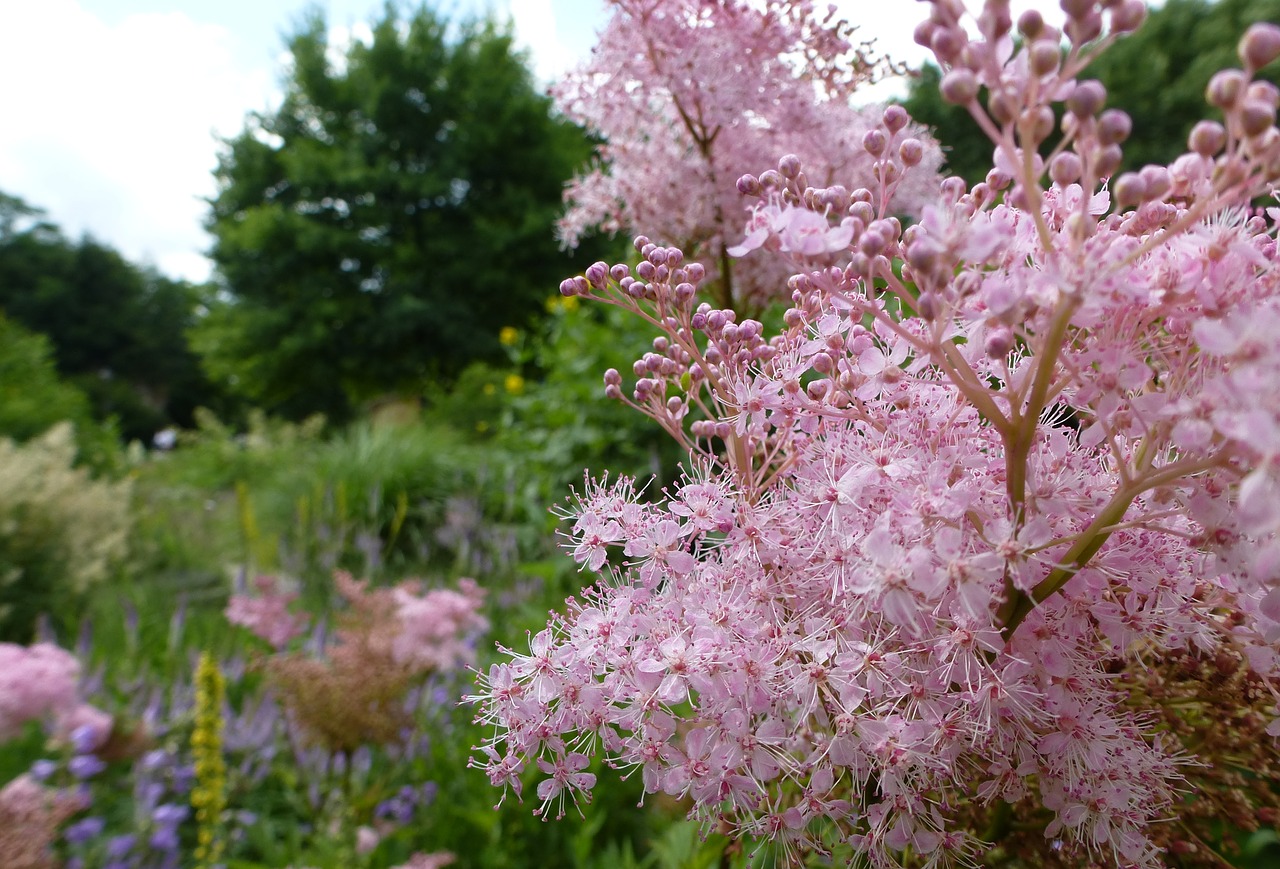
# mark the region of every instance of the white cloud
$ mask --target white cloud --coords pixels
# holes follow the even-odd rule
[[[235,66],[232,35],[222,27],[196,21],[182,12],[132,15],[110,27],[71,0],[0,4],[0,111],[0,188],[43,208],[73,237],[87,230],[134,260],[152,262],[166,273],[200,281],[208,275],[208,262],[198,254],[210,244],[200,225],[206,208],[200,197],[213,195],[217,147],[214,134],[228,136],[241,129],[246,110],[265,108],[274,88],[273,73],[266,69],[243,70]]]
[[[550,81],[578,63],[582,59],[568,52],[559,40],[552,0],[510,0],[509,9],[515,28],[518,46],[531,50],[535,76],[544,81]]]

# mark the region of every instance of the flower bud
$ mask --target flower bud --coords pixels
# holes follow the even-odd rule
[[[1239,57],[1244,65],[1251,70],[1261,69],[1280,57],[1280,26],[1274,23],[1265,22],[1252,24],[1242,38],[1238,46]]]
[[[878,232],[872,231],[866,231],[860,238],[858,244],[858,249],[868,256],[873,256],[883,250],[887,242],[883,235]]]
[[[695,262],[690,264],[685,270],[688,280],[696,285],[704,279],[705,275],[705,267],[700,263]]]
[[[1038,141],[1042,141],[1048,138],[1054,130],[1055,119],[1052,109],[1047,106],[1041,106],[1036,109],[1028,109],[1024,114],[1024,118],[1031,129],[1031,136]]]
[[[1146,199],[1146,183],[1138,173],[1126,172],[1120,176],[1113,184],[1113,190],[1117,205],[1121,208],[1136,206]]]
[[[1140,175],[1145,185],[1147,199],[1160,199],[1172,188],[1172,179],[1166,167],[1150,164],[1142,168]]]
[[[936,293],[927,291],[920,294],[916,302],[917,311],[922,319],[931,322],[937,318],[941,311],[941,301]]]
[[[774,169],[764,171],[759,177],[759,181],[766,190],[777,189],[784,186],[782,176]]]
[[[944,100],[950,103],[958,105],[966,105],[976,98],[979,91],[979,85],[976,77],[970,70],[962,68],[956,68],[949,71],[943,78],[940,85],[940,92]]]
[[[621,383],[621,375],[616,369],[610,368],[605,373],[603,378],[605,385],[617,385]]]
[[[984,180],[987,185],[994,191],[1001,191],[1008,187],[1012,182],[1012,177],[1006,173],[998,169],[992,168],[987,174]]]
[[[1098,129],[1098,138],[1105,145],[1119,144],[1128,139],[1132,129],[1132,121],[1127,113],[1119,109],[1110,109],[1103,112],[1099,118]]]
[[[1097,114],[1105,103],[1106,91],[1102,84],[1096,80],[1085,80],[1077,84],[1065,102],[1067,108],[1071,113],[1080,117],[1090,117]]]
[[[1077,19],[1082,17],[1094,9],[1094,4],[1093,0],[1060,0],[1059,5],[1062,11],[1070,18]]]
[[[749,174],[745,174],[737,180],[737,189],[741,195],[748,196],[758,197],[763,195],[763,188],[759,180],[753,175]]]
[[[848,207],[848,212],[851,217],[861,221],[865,224],[869,224],[875,217],[875,209],[869,202],[861,201],[855,201]]]
[[[1095,156],[1093,170],[1098,178],[1108,178],[1118,170],[1122,162],[1123,152],[1119,145],[1111,144],[1099,150]]]
[[[1027,49],[1030,69],[1035,76],[1043,76],[1051,74],[1058,70],[1061,59],[1060,47],[1048,41],[1036,41]]]
[[[1245,95],[1245,99],[1258,100],[1280,109],[1280,89],[1274,83],[1264,80],[1257,80],[1249,83]]]
[[[914,167],[920,163],[924,154],[923,142],[915,138],[908,138],[903,140],[899,147],[899,156],[903,164],[907,167]]]
[[[830,209],[837,214],[844,212],[848,209],[850,202],[848,190],[840,185],[834,185],[821,191],[818,199],[820,207]]]
[[[1078,180],[1083,172],[1083,165],[1078,155],[1070,151],[1065,151],[1055,156],[1049,165],[1049,177],[1059,186],[1064,187]]]
[[[1045,24],[1043,17],[1037,10],[1031,9],[1023,12],[1019,17],[1017,25],[1019,32],[1025,37],[1032,40],[1037,39],[1044,30]]]
[[[1211,157],[1217,154],[1225,147],[1227,138],[1225,130],[1221,124],[1213,121],[1204,120],[1197,123],[1189,135],[1188,142],[1189,150],[1206,157]]]
[[[884,126],[892,133],[897,133],[905,127],[910,119],[909,115],[904,108],[898,105],[890,105],[883,112],[882,119]]]
[[[929,47],[941,63],[948,64],[954,63],[961,53],[966,41],[963,31],[951,28],[939,27],[934,30],[930,39]]]
[[[916,44],[926,48],[931,48],[931,43],[932,37],[937,27],[935,23],[927,19],[916,26],[913,32],[913,39]]]
[[[941,251],[931,239],[925,238],[920,238],[906,248],[906,259],[912,268],[921,273],[928,273],[937,265],[940,257]]]
[[[590,284],[597,289],[605,289],[608,272],[606,264],[602,262],[595,262],[585,271],[585,277]]]
[[[778,171],[785,179],[794,180],[800,174],[802,167],[800,159],[796,154],[787,154],[780,159],[778,165]]]
[[[1242,104],[1239,115],[1242,130],[1246,136],[1256,136],[1264,132],[1274,124],[1276,119],[1276,108],[1269,104],[1258,100],[1248,99]]]
[[[1095,10],[1088,13],[1083,17],[1078,19],[1069,19],[1064,28],[1071,41],[1078,46],[1085,44],[1099,37],[1102,31],[1102,15]]]
[[[1214,74],[1206,90],[1206,100],[1212,105],[1221,109],[1230,109],[1236,105],[1243,95],[1247,80],[1245,75],[1241,70],[1227,69]]]
[[[887,142],[886,138],[881,130],[877,129],[873,129],[864,134],[862,142],[862,146],[865,151],[873,157],[880,157],[884,152]]]
[[[1011,122],[1014,118],[1014,108],[1010,98],[994,90],[988,98],[988,112],[998,124],[1003,125]]]
[[[562,295],[567,297],[576,295],[576,284],[574,278],[569,278],[561,281],[559,288]]]
[[[998,325],[988,331],[984,344],[984,351],[989,358],[996,360],[1005,359],[1014,346],[1014,336],[1012,331],[1008,326]]]
[[[1111,31],[1115,33],[1129,33],[1138,29],[1145,19],[1147,11],[1145,3],[1140,0],[1127,0],[1112,7],[1110,14]]]
[[[949,176],[940,183],[940,190],[945,201],[949,204],[954,204],[963,196],[967,189],[964,179],[959,176]]]

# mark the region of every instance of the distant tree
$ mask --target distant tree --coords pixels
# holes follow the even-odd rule
[[[1146,21],[1136,33],[1124,37],[1090,66],[1085,75],[1101,80],[1108,92],[1108,104],[1125,110],[1132,117],[1134,128],[1145,132],[1141,140],[1126,143],[1123,169],[1132,170],[1152,163],[1167,164],[1186,151],[1188,134],[1196,121],[1212,114],[1203,97],[1210,77],[1216,70],[1240,65],[1235,47],[1249,24],[1259,21],[1280,21],[1280,0],[1169,0],[1163,6],[1150,10]],[[904,105],[915,120],[932,128],[944,149],[947,173],[961,175],[972,183],[982,179],[991,165],[992,145],[965,110],[942,100],[938,87],[940,75],[935,66],[926,65],[912,82]],[[1256,77],[1280,83],[1280,64],[1272,64]]]
[[[208,224],[225,293],[196,333],[208,372],[268,409],[295,418],[319,411],[342,419],[363,401],[391,393],[415,393],[431,378],[451,378],[473,359],[502,359],[498,332],[532,318],[575,264],[558,250],[553,229],[565,182],[589,154],[589,141],[579,129],[550,115],[550,100],[538,91],[510,33],[490,20],[452,25],[424,7],[407,14],[388,4],[368,43],[353,42],[336,61],[322,15],[316,11],[289,43],[291,58],[283,103],[276,112],[251,117],[244,132],[227,142],[217,173],[219,189]]]
[[[52,346],[46,337],[29,331],[0,313],[0,438],[21,443],[43,434],[61,422],[70,422],[74,430],[79,462],[99,471],[114,471],[121,452],[115,428],[95,419],[87,395],[60,377],[56,368]]]
[[[194,408],[216,399],[184,335],[194,322],[198,300],[196,288],[127,262],[118,252],[89,238],[72,243],[35,208],[13,196],[0,193],[0,311],[32,331],[48,335],[59,372],[87,393],[97,419],[117,417],[125,437],[146,439],[168,424],[190,425]]]

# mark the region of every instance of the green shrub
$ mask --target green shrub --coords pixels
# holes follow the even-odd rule
[[[121,460],[117,435],[112,425],[94,421],[88,398],[82,391],[60,378],[55,367],[52,345],[45,336],[28,331],[0,313],[0,436],[23,442],[46,432],[57,423],[67,421],[74,425],[80,461],[97,470],[116,468]]]
[[[130,481],[93,480],[87,469],[74,467],[76,448],[70,423],[59,423],[45,434],[22,445],[8,439],[0,440],[0,640],[27,640],[40,613],[69,614],[68,602],[80,600],[91,585],[104,580],[125,554],[130,524],[129,511]]]

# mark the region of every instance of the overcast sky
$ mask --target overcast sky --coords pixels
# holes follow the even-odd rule
[[[285,34],[292,32],[308,8],[322,9],[330,26],[348,34],[379,15],[384,0],[0,0],[0,189],[42,209],[74,239],[85,232],[117,248],[133,261],[151,263],[168,275],[200,282],[209,276],[209,264],[203,253],[211,243],[201,224],[212,188],[218,136],[230,136],[242,129],[246,112],[269,110],[278,100]],[[584,60],[606,16],[605,0],[441,0],[436,6],[455,17],[489,10],[513,18],[520,41],[530,49],[537,74],[545,81]],[[894,56],[916,62],[922,54],[911,42],[911,31],[928,6],[908,0],[840,0],[845,12]],[[1026,4],[1056,10],[1055,0],[1016,3],[1015,10]]]

